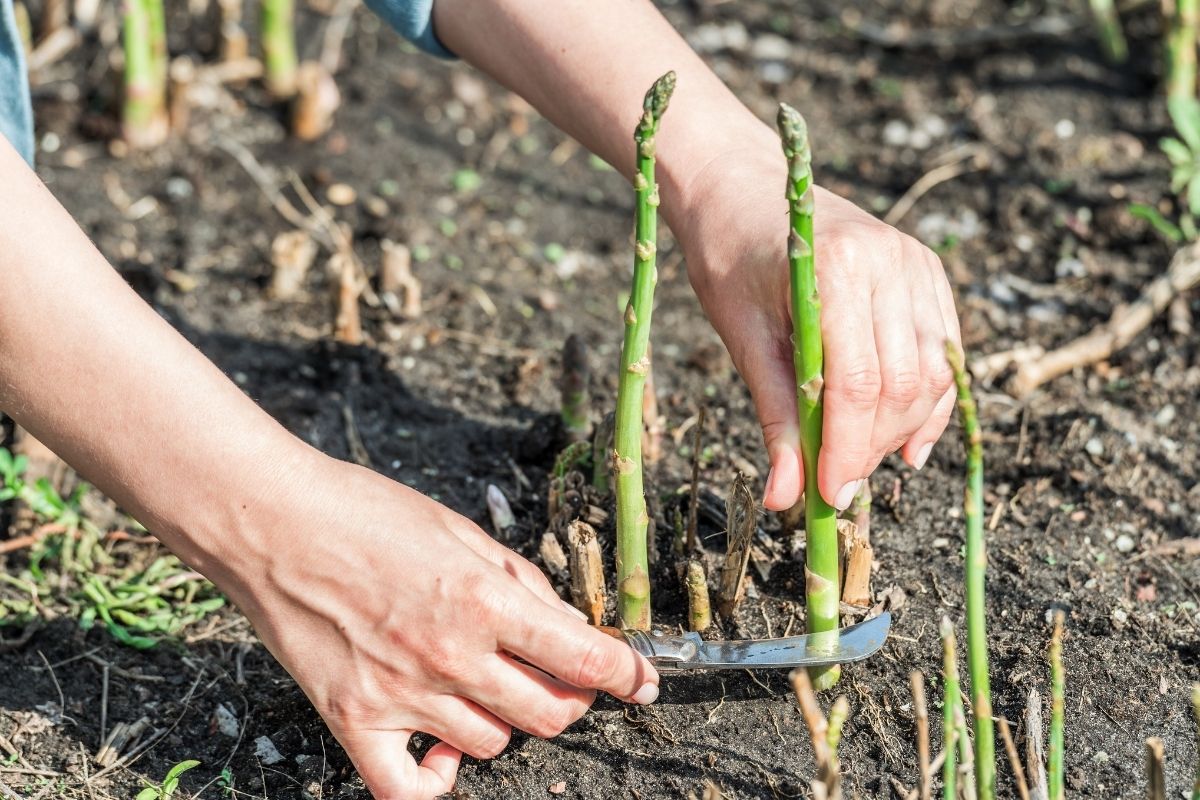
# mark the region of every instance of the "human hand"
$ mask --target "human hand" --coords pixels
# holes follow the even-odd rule
[[[239,537],[255,551],[240,556],[226,588],[250,618],[263,641],[305,691],[378,800],[431,798],[452,790],[462,753],[481,759],[495,757],[506,747],[513,727],[541,737],[554,737],[586,712],[598,689],[630,702],[651,703],[657,696],[658,677],[650,663],[626,645],[588,626],[561,601],[538,568],[495,542],[473,523],[419,493],[363,469],[319,456],[281,503],[276,497],[255,515],[256,536]],[[440,739],[418,764],[407,749],[411,735],[422,731]]]
[[[816,485],[824,499],[838,509],[846,509],[859,487],[885,456],[899,449],[905,461],[920,470],[946,426],[954,405],[953,376],[945,357],[945,341],[961,341],[951,290],[939,259],[925,246],[820,187],[815,188],[814,240],[825,352],[824,425]],[[756,136],[760,146],[717,156],[682,187],[667,212],[687,258],[689,275],[701,303],[753,395],[771,464],[764,501],[768,509],[783,510],[798,502],[805,484],[799,446],[788,265],[786,259],[787,215],[784,160],[774,136]]]

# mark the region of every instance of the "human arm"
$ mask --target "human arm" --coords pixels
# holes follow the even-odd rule
[[[125,285],[7,142],[0,138],[0,275],[0,407],[139,519],[185,561],[211,578],[248,615],[265,644],[296,679],[344,746],[377,798],[429,798],[450,789],[461,752],[489,758],[504,748],[512,725],[542,736],[555,735],[586,711],[596,689],[648,703],[657,695],[657,677],[645,659],[569,614],[540,572],[451,510],[372,472],[326,457],[295,438],[254,404]],[[416,730],[441,738],[419,767],[406,748]]]
[[[663,213],[687,256],[689,275],[702,304],[754,396],[771,463],[765,501],[770,509],[786,509],[798,500],[803,486],[793,372],[786,250],[785,167],[777,136],[742,104],[690,48],[648,0],[534,2],[530,0],[436,0],[434,19],[437,36],[448,48],[525,97],[549,119],[631,178],[634,165],[633,132],[647,86],[669,69],[679,76],[669,113],[656,137]],[[847,506],[859,480],[867,477],[885,455],[899,448],[909,464],[921,467],[953,411],[952,376],[944,356],[945,340],[960,338],[952,296],[941,264],[930,250],[833,194],[817,188],[816,253],[826,347],[826,414],[818,483],[822,496],[839,507]]]

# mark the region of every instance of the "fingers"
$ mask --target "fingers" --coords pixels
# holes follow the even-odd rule
[[[827,307],[836,308],[837,313],[823,315],[822,323],[825,346],[825,376],[823,440],[818,471],[818,487],[824,499],[840,510],[848,507],[857,490],[859,481],[867,476],[877,456],[872,437],[883,381],[870,304],[863,300],[870,297],[870,288],[865,286],[845,292],[845,302],[837,302],[838,296],[831,297]]]
[[[946,428],[956,403],[956,393],[952,383],[952,375],[945,369],[944,341],[937,354],[931,354],[932,359],[938,361],[938,367],[944,372],[940,379],[949,385],[929,417],[905,444],[902,450],[902,457],[916,469],[921,469],[927,461],[934,445]],[[961,349],[960,328],[951,288],[941,262],[930,253],[929,260],[930,277],[938,302],[944,328],[944,336]]]
[[[442,695],[428,700],[422,704],[420,729],[432,734],[455,749],[478,759],[496,758],[507,746],[511,737],[512,729],[511,725],[469,699],[454,695]]]
[[[434,744],[419,766],[407,748],[412,732],[401,730],[366,730],[340,733],[339,739],[376,800],[431,800],[452,791],[462,753],[446,743]]]
[[[585,714],[595,698],[595,691],[570,685],[526,664],[518,662],[507,656],[498,654],[479,665],[481,675],[487,676],[470,688],[475,700],[505,722],[541,738],[553,738]]]
[[[479,555],[502,569],[550,606],[585,620],[587,616],[562,601],[542,571],[530,562],[508,548],[495,541],[488,534],[465,518],[455,515],[454,523],[450,526],[455,535]]]
[[[520,606],[521,613],[509,615],[508,623],[500,633],[499,644],[501,648],[575,687],[604,691],[620,699],[641,704],[653,703],[658,693],[658,675],[648,661],[626,644],[576,620],[571,620],[559,610],[542,603],[527,603]]]
[[[800,449],[795,387],[794,369],[790,344],[776,340],[775,345],[756,349],[747,355],[747,362],[743,368],[743,374],[751,392],[761,425],[770,465],[763,501],[766,509],[780,511],[792,507],[799,499],[803,490],[803,467]]]

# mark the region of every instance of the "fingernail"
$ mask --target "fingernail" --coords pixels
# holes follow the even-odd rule
[[[560,600],[564,608],[575,616],[584,621],[588,621],[588,616],[584,613],[569,603],[565,601]]]
[[[931,442],[923,446],[916,456],[914,463],[914,468],[917,470],[921,470],[926,463],[931,453],[933,443]]]
[[[659,694],[659,688],[656,684],[650,683],[645,683],[632,698],[633,702],[642,705],[652,704],[657,698]]]
[[[842,511],[849,507],[858,491],[862,481],[861,479],[846,484],[840,489],[835,498],[834,505],[838,511]]]
[[[774,466],[772,466],[769,471],[765,483],[764,498],[764,502],[772,493],[775,470]]]

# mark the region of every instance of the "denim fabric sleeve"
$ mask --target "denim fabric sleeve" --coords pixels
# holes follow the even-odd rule
[[[32,167],[34,152],[33,125],[28,81],[25,66],[23,49],[18,34],[11,0],[0,0],[0,135],[7,139],[18,152]]]
[[[367,6],[387,22],[403,36],[425,51],[444,58],[453,58],[454,54],[445,48],[435,35],[432,18],[434,0],[365,0]]]

